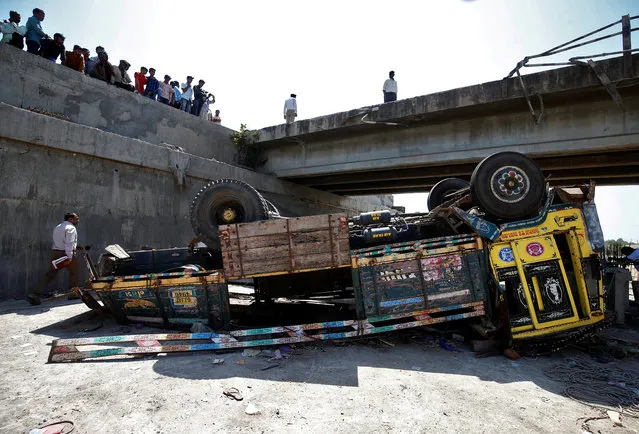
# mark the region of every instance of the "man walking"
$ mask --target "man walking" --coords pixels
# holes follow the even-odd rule
[[[30,304],[35,305],[41,304],[40,296],[49,283],[54,279],[61,268],[55,268],[51,262],[66,256],[71,259],[66,267],[69,272],[69,288],[74,288],[78,286],[78,266],[79,262],[76,255],[77,243],[77,231],[76,227],[79,221],[79,217],[77,213],[67,213],[64,217],[65,221],[57,225],[53,231],[53,243],[48,272],[44,275],[36,285],[26,296]]]
[[[384,103],[395,101],[397,100],[397,83],[394,79],[395,74],[394,71],[389,71],[389,78],[384,82],[383,89],[384,99]]]
[[[193,93],[193,89],[191,85],[193,78],[192,76],[187,76],[187,80],[186,83],[182,83],[181,86],[182,91],[181,110],[186,111],[184,112],[190,113],[191,109]]]
[[[27,20],[26,28],[27,28],[26,38],[27,52],[34,54],[39,54],[40,47],[42,38],[49,39],[49,36],[42,30],[41,23],[45,17],[45,12],[38,8],[33,9],[33,16]]]
[[[296,94],[290,94],[290,98],[285,101],[284,110],[284,117],[287,125],[293,123],[297,115],[297,111]]]

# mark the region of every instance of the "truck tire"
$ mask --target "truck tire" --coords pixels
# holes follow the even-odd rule
[[[190,212],[190,221],[195,234],[211,249],[215,251],[221,251],[218,235],[218,225],[252,222],[269,218],[268,207],[263,197],[251,186],[243,182],[232,179],[220,179],[211,182],[201,189],[192,201]]]
[[[433,186],[429,192],[427,202],[429,212],[430,211],[445,202],[446,196],[459,190],[469,187],[470,184],[465,180],[457,178],[447,178],[440,181]]]
[[[545,195],[545,180],[542,172],[535,162],[524,155],[516,152],[502,152],[491,155],[480,162],[473,171],[470,184],[472,200],[488,214],[495,217],[509,220],[525,218],[535,214],[541,206]]]

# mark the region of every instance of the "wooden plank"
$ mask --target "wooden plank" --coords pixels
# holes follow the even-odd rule
[[[272,220],[238,224],[238,237],[241,239],[249,237],[269,235],[284,234],[287,232],[287,224],[285,219],[279,219],[277,220]]]
[[[289,262],[289,257],[290,253],[288,245],[282,245],[280,246],[273,246],[261,247],[249,249],[245,249],[243,253],[243,261],[245,269],[247,264],[255,261],[259,261],[263,260],[267,258],[272,259],[284,259]]]
[[[259,236],[240,238],[240,247],[243,255],[247,250],[255,248],[273,246],[288,245],[289,241],[287,232],[280,234],[274,234]]]
[[[308,216],[289,219],[289,227],[291,232],[300,232],[310,230],[327,230],[331,225],[337,228],[337,223],[339,220],[339,216],[325,214],[325,215]],[[329,220],[334,220],[330,226],[329,224]]]
[[[435,318],[426,314],[420,316],[424,311],[400,315],[390,315],[359,321],[341,321],[285,327],[281,327],[247,330],[220,335],[214,333],[120,336],[55,340],[52,344],[48,362],[77,361],[92,358],[126,355],[152,354],[167,352],[182,352],[254,347],[324,340],[341,339],[375,334],[484,315],[483,304],[473,306],[469,306],[461,312],[462,306],[455,306],[446,310],[454,311],[444,316]],[[126,342],[149,341],[153,340],[181,341],[185,343],[161,344],[157,346],[122,346],[114,348],[107,348],[79,351],[75,345],[121,345]],[[381,326],[373,326],[373,320],[383,321],[387,319],[405,317],[404,321],[397,324]],[[236,340],[240,333],[244,336],[266,335],[262,339],[243,341]],[[318,327],[329,331],[312,335],[305,334],[303,330],[317,329]],[[287,338],[276,337],[275,334],[284,332],[289,334]],[[351,328],[346,331],[332,331],[336,328]],[[201,342],[191,342],[193,340]],[[203,339],[206,343],[201,343]]]
[[[299,270],[323,268],[332,266],[332,255],[329,253],[318,253],[320,254],[303,255],[294,257],[295,269]]]
[[[292,244],[319,243],[325,243],[325,251],[330,251],[330,241],[331,235],[327,229],[325,230],[318,230],[303,232],[291,232],[290,236]]]
[[[274,259],[267,259],[248,262],[244,262],[244,276],[250,277],[256,274],[269,273],[288,273],[290,266],[290,260],[287,258],[278,258]]]

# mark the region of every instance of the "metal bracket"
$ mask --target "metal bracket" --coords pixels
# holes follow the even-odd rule
[[[597,76],[599,80],[603,85],[618,107],[625,111],[623,100],[616,87],[614,83],[610,81],[609,77],[605,73],[599,64],[595,62],[590,58],[587,62],[588,65],[593,71]]]
[[[540,94],[535,94],[539,100],[540,108],[539,113],[536,113],[533,107],[531,102],[530,97],[524,84],[523,80],[519,71],[519,69],[516,71],[522,90],[532,116],[533,120],[537,126],[540,122],[543,115],[544,109],[543,99]]]

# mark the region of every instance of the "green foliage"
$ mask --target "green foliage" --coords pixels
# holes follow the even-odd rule
[[[621,248],[630,245],[631,243],[620,238],[616,240],[605,240],[605,254],[607,258],[621,258],[625,256],[621,252]]]
[[[237,149],[237,165],[244,166],[255,170],[257,159],[257,149],[255,144],[259,138],[259,131],[255,131],[251,132],[247,127],[246,124],[241,124],[240,131],[235,131],[230,137]]]

